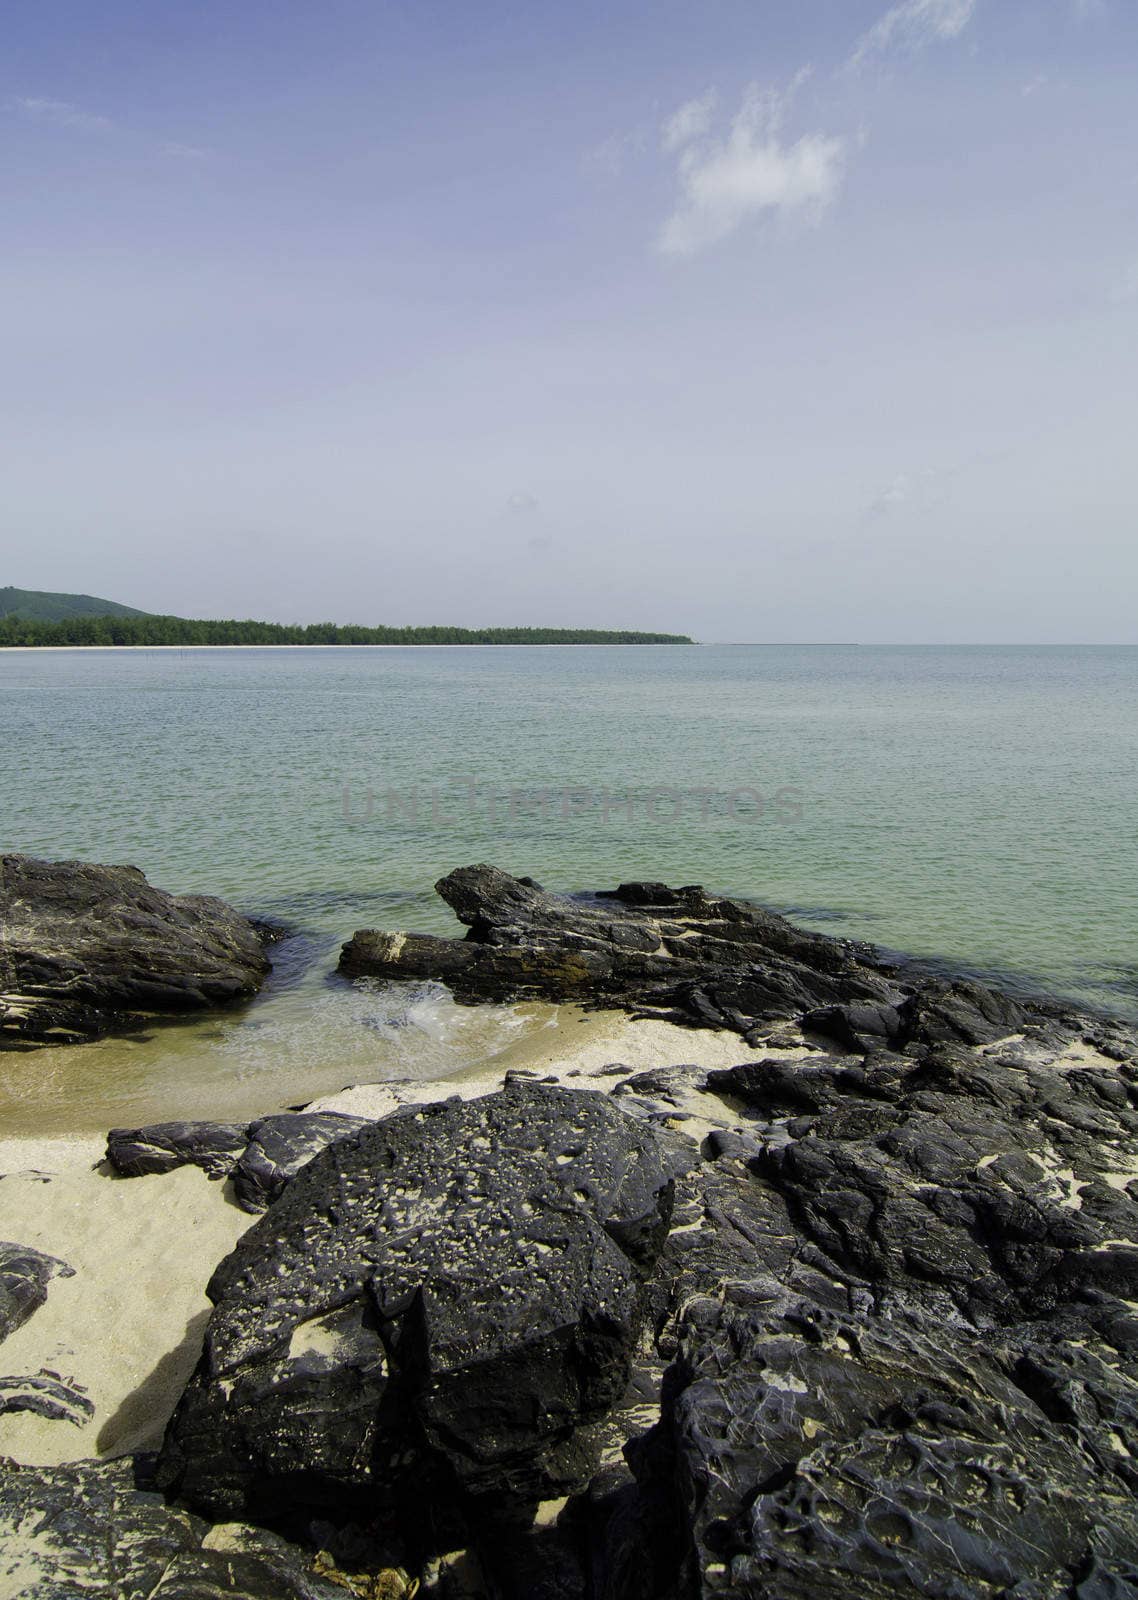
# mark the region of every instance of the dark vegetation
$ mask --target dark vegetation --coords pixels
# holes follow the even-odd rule
[[[303,626],[254,621],[215,621],[144,615],[77,615],[53,622],[16,615],[0,615],[0,647],[95,646],[371,645],[650,644],[691,644],[689,637],[663,633],[550,628],[370,627],[321,623]]]

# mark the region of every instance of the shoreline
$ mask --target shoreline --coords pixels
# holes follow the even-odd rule
[[[204,1288],[215,1268],[257,1218],[236,1206],[230,1181],[212,1181],[192,1165],[164,1174],[125,1178],[115,1175],[104,1160],[105,1132],[0,1137],[0,1196],[5,1236],[66,1262],[75,1274],[52,1281],[44,1304],[2,1344],[6,1372],[53,1371],[85,1390],[95,1409],[91,1418],[70,1422],[23,1413],[0,1415],[0,1455],[37,1467],[96,1457],[109,1458],[155,1447],[197,1360],[210,1306]],[[709,1070],[776,1055],[793,1061],[806,1051],[750,1048],[737,1035],[602,1012],[586,1017],[585,1037],[556,1044],[540,1030],[519,1045],[516,1055],[445,1078],[356,1084],[309,1099],[305,1108],[379,1119],[403,1105],[436,1103],[455,1096],[470,1100],[499,1089],[508,1070],[582,1089],[609,1090],[618,1079],[671,1062]],[[687,1127],[702,1138],[712,1126],[734,1127],[739,1117],[720,1102],[710,1121],[689,1112]],[[265,1103],[257,1115],[270,1115],[283,1108]]]

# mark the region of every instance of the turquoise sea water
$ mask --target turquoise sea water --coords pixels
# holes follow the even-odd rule
[[[446,869],[484,859],[559,889],[592,888],[643,875],[755,897],[809,925],[1138,1017],[1138,647],[903,648],[714,646],[25,652],[0,654],[0,846],[34,853],[133,863],[169,890],[215,893],[297,929],[267,996],[240,1016],[135,1042],[2,1061],[10,1117],[27,1120],[29,1095],[95,1120],[113,1107],[125,1069],[124,1108],[147,1086],[265,1075],[331,1063],[347,1078],[445,1070],[530,1024],[506,1014],[476,1022],[432,991],[392,997],[327,981],[338,944],[361,925],[445,931],[454,924],[430,887]]]

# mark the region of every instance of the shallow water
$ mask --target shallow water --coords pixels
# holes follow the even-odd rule
[[[569,890],[645,875],[751,896],[815,926],[1138,1018],[1138,648],[895,648],[727,646],[50,652],[0,653],[0,846],[46,855],[133,862],[166,889],[220,894],[253,914],[285,920],[293,930],[266,996],[236,1015],[69,1051],[0,1058],[0,1116],[9,1128],[94,1127],[155,1115],[220,1115],[259,1100],[270,1106],[363,1079],[447,1075],[498,1052],[514,1054],[544,1013],[457,1008],[432,985],[405,992],[347,985],[331,977],[338,944],[362,925],[446,932],[456,925],[430,887],[443,871],[480,858]]]

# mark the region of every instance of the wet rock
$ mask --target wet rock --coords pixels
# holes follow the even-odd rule
[[[343,948],[339,969],[347,975],[440,979],[461,999],[578,999],[594,1005],[615,1005],[685,1023],[747,1033],[758,1021],[800,1016],[806,1011],[851,1001],[891,1005],[902,993],[891,976],[873,969],[867,948],[801,931],[781,917],[752,905],[708,895],[699,886],[673,890],[659,884],[625,884],[610,894],[582,897],[556,896],[492,867],[475,865],[452,873],[435,886],[470,931],[464,940],[362,930]]]
[[[75,1600],[76,1596],[157,1597],[175,1600],[344,1600],[345,1589],[320,1578],[307,1554],[270,1533],[237,1524],[213,1528],[206,1521],[167,1506],[159,1494],[138,1487],[131,1461],[81,1462],[59,1468],[27,1467],[0,1460],[0,1591],[7,1600]]]
[[[845,1004],[819,1008],[806,1014],[802,1026],[807,1030],[835,1040],[847,1048],[865,1050],[884,1045],[891,1045],[901,1038],[903,1027],[901,1012],[894,1005],[852,1005]]]
[[[264,932],[220,900],[199,896],[174,897],[150,885],[138,868],[49,861],[8,853],[0,857],[0,1049],[23,1049],[78,1042],[139,1025],[144,1016],[198,1012],[253,996],[268,973]]]
[[[736,1031],[753,1044],[773,1041],[788,1020],[859,1053],[948,1043],[985,1044],[1032,1027],[1067,1037],[1090,1021],[1041,1004],[1032,1008],[969,979],[951,982],[880,961],[871,946],[806,932],[758,905],[708,894],[698,885],[675,889],[656,883],[631,883],[591,896],[554,895],[489,865],[461,868],[438,881],[436,890],[469,928],[464,940],[362,929],[342,948],[340,970],[349,977],[430,978],[445,982],[460,1000],[572,999],[593,1006],[614,1006],[683,1024]],[[1133,1050],[1120,1033],[1111,1032],[1112,1047]]]
[[[280,1515],[285,1508],[393,1518],[439,1552],[462,1545],[450,1523],[471,1503],[537,1504],[588,1480],[592,1455],[580,1429],[605,1413],[624,1391],[642,1315],[643,1287],[667,1234],[674,1183],[653,1132],[625,1116],[604,1095],[517,1082],[488,1098],[409,1109],[333,1144],[309,1163],[215,1273],[208,1291],[215,1305],[201,1362],[168,1430],[161,1461],[162,1483],[210,1515]]]
[[[249,1130],[246,1124],[183,1121],[155,1124],[133,1129],[113,1129],[108,1133],[106,1159],[120,1176],[131,1177],[167,1172],[184,1165],[196,1165],[212,1179],[223,1179],[229,1175],[248,1142]]]
[[[234,1188],[238,1201],[244,1210],[254,1213],[263,1212],[281,1194],[300,1169],[331,1143],[368,1126],[368,1120],[347,1114],[326,1112],[272,1115],[257,1121],[248,1131],[248,1141],[233,1170]]]
[[[1028,1015],[1026,1008],[1007,995],[1001,994],[975,982],[960,980],[950,983],[928,980],[901,1007],[902,1035],[906,1042],[984,1044],[1016,1033],[1024,1026]]]
[[[68,1264],[29,1247],[0,1240],[0,1342],[24,1324],[46,1300],[50,1283],[54,1277],[73,1277],[75,1272]]]

